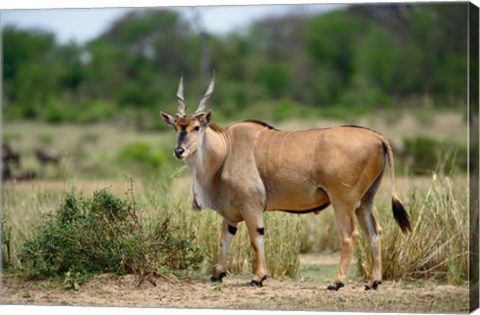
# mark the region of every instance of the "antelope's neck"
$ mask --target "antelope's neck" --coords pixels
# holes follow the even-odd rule
[[[216,180],[218,177],[217,175],[222,168],[227,152],[227,139],[224,133],[215,131],[208,128],[205,133],[197,151],[192,157],[193,158],[185,161],[191,172],[193,177],[192,186],[193,199],[200,208],[210,208],[218,211],[218,207],[216,201],[218,196],[217,185],[215,185]]]
[[[195,161],[188,161],[187,163],[193,174],[198,179],[209,179],[216,175],[218,171],[222,166],[227,153],[227,140],[223,131],[215,131],[210,128],[207,128],[195,156]]]

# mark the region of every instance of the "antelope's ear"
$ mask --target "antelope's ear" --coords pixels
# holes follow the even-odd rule
[[[175,121],[172,116],[169,115],[163,112],[160,112],[160,115],[163,121],[167,124],[171,126],[175,127]]]
[[[195,114],[195,116],[202,125],[208,125],[210,122],[212,117],[212,113],[210,109],[207,113],[202,112]]]
[[[205,114],[204,118],[206,122],[206,124],[210,123],[212,116],[212,111],[210,110]]]

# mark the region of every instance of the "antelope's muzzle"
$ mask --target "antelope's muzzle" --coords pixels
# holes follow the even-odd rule
[[[183,154],[185,151],[184,149],[180,147],[176,147],[174,150],[174,154],[177,159],[181,159],[183,158]]]

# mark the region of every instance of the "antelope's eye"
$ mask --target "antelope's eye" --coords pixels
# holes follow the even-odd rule
[[[193,131],[198,131],[201,129],[199,128],[201,127],[197,126],[195,127],[194,127]]]

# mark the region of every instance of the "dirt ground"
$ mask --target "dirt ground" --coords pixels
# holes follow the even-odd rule
[[[385,281],[378,291],[364,291],[365,282],[361,279],[350,277],[346,286],[337,292],[324,290],[328,283],[326,277],[314,279],[300,275],[298,279],[268,279],[262,288],[246,286],[251,277],[247,275],[232,275],[224,279],[223,283],[210,283],[207,275],[197,277],[193,280],[183,281],[169,281],[157,279],[155,286],[147,281],[137,287],[137,281],[134,275],[120,276],[106,274],[95,277],[80,287],[78,291],[63,289],[62,283],[47,281],[26,282],[11,274],[3,274],[3,285],[1,295],[1,304],[58,305],[107,306],[216,309],[232,309],[336,311],[399,312],[421,312],[450,313],[468,312],[468,286],[453,286],[423,281],[401,282]],[[304,272],[308,267],[329,266],[337,262],[334,256],[321,257],[302,258]]]

